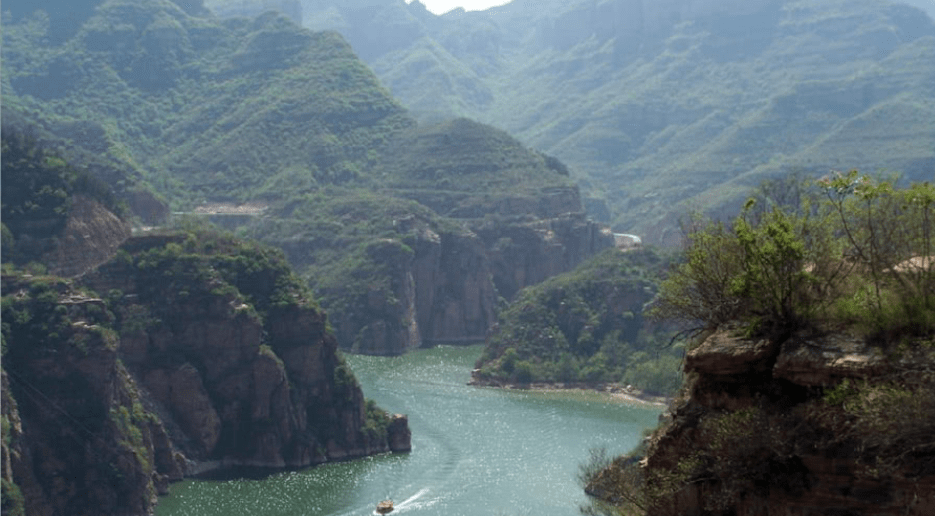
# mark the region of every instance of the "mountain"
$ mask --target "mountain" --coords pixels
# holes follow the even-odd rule
[[[614,245],[613,235],[584,216],[578,191],[570,181],[567,169],[557,160],[526,148],[507,134],[469,120],[461,119],[413,128],[392,141],[372,170],[380,185],[377,191],[335,187],[270,205],[269,211],[246,226],[249,234],[284,249],[288,257],[319,294],[344,349],[371,354],[399,354],[421,345],[483,341],[502,300],[512,299],[520,289],[569,270],[596,253]]]
[[[28,127],[42,143],[104,179],[145,226],[165,223],[170,208],[182,217],[201,217],[281,247],[329,310],[341,347],[368,353],[397,354],[425,343],[482,341],[502,298],[509,299],[521,288],[570,269],[591,255],[614,244],[611,233],[585,217],[580,195],[567,167],[554,157],[529,149],[504,131],[463,118],[420,124],[395,100],[337,32],[309,32],[276,12],[221,20],[199,5],[158,0],[104,0],[74,19],[79,24],[54,41],[49,34],[57,19],[15,1],[4,32],[3,120]]]
[[[2,319],[3,413],[2,476],[3,514],[150,514],[159,494],[165,494],[169,481],[239,467],[273,471],[392,451],[410,450],[407,418],[388,414],[364,398],[356,379],[344,363],[326,317],[279,250],[216,232],[192,229],[131,235],[128,222],[107,209],[110,192],[84,170],[76,170],[31,140],[4,128]]]
[[[283,195],[282,178],[297,176],[313,184],[343,183],[356,179],[371,153],[390,135],[413,122],[337,33],[310,33],[274,12],[252,20],[220,21],[199,9],[186,9],[170,0],[99,1],[86,19],[77,19],[62,44],[56,44],[55,19],[14,2],[12,23],[4,23],[4,119],[17,116],[51,134],[64,151],[90,151],[126,165],[138,180],[165,197],[176,209],[209,200],[244,200],[262,193],[269,196]]]
[[[795,170],[820,175],[832,169],[888,170],[914,180],[929,179],[935,166],[935,89],[935,22],[916,7],[932,9],[931,2],[898,3],[876,0],[641,1],[615,0],[555,2],[519,0],[481,12],[455,11],[436,17],[417,1],[365,0],[356,2],[304,2],[302,15],[307,27],[338,29],[393,93],[420,118],[431,120],[456,114],[489,123],[568,163],[593,215],[606,217],[616,230],[640,234],[649,242],[677,242],[677,218],[692,208],[722,214],[733,210],[746,190],[767,178]]]
[[[168,482],[237,466],[272,471],[379,453],[409,450],[409,432],[404,416],[391,416],[365,400],[355,379],[342,360],[323,313],[310,300],[278,252],[251,244],[209,235],[164,234],[130,238],[112,260],[76,281],[3,270],[4,514],[22,504],[26,514],[150,514],[159,494],[166,494]]]

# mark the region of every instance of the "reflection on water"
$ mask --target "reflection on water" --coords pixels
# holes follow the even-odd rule
[[[352,356],[346,357],[367,395],[389,411],[408,414],[413,436],[413,452],[405,455],[387,455],[279,474],[260,480],[212,481],[186,481],[172,486],[170,495],[161,499],[156,516],[316,515],[361,516],[374,514],[375,503],[388,498],[397,501],[394,514],[427,515],[514,515],[573,516],[586,498],[576,480],[578,465],[588,457],[589,448],[605,447],[612,453],[623,453],[637,444],[643,429],[655,424],[659,409],[630,405],[602,394],[578,391],[558,392],[507,391],[466,386],[474,362],[481,353],[480,345],[467,348],[442,347],[393,358]]]

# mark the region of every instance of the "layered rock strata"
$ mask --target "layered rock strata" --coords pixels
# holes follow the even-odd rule
[[[935,450],[927,437],[933,424],[930,412],[932,351],[929,343],[908,343],[898,349],[869,345],[864,338],[837,334],[814,335],[800,332],[782,340],[743,338],[741,329],[723,328],[711,334],[689,352],[684,363],[687,375],[685,395],[672,406],[669,418],[653,436],[640,467],[646,481],[648,514],[767,516],[802,516],[824,514],[875,515],[925,515],[935,513]],[[592,494],[620,501],[615,492],[626,469],[622,462],[598,476],[588,489]]]
[[[272,250],[229,248],[224,256],[182,252],[192,243],[177,235],[131,238],[116,258],[82,277],[76,284],[24,276],[4,276],[4,321],[12,324],[4,330],[4,418],[3,479],[20,492],[26,514],[61,515],[148,514],[170,481],[219,469],[242,467],[270,469],[296,468],[383,452],[410,450],[410,436],[406,416],[391,416],[367,404],[356,380],[337,352],[337,341],[326,328],[326,315],[304,296],[281,257]],[[104,294],[103,299],[86,292],[87,287]],[[230,242],[214,242],[221,247],[235,245]]]

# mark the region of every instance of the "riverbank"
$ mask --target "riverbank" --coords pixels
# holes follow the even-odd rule
[[[668,406],[671,398],[650,394],[628,385],[623,385],[616,383],[609,383],[591,384],[576,382],[565,383],[561,382],[547,382],[522,384],[502,381],[494,379],[485,379],[481,380],[474,375],[467,385],[478,387],[485,387],[516,390],[524,390],[544,392],[554,392],[575,390],[604,393],[613,398],[630,403],[662,407]]]

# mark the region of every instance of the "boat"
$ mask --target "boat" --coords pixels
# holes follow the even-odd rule
[[[376,507],[376,512],[380,514],[388,514],[394,510],[394,505],[392,500],[385,500],[378,503]]]

